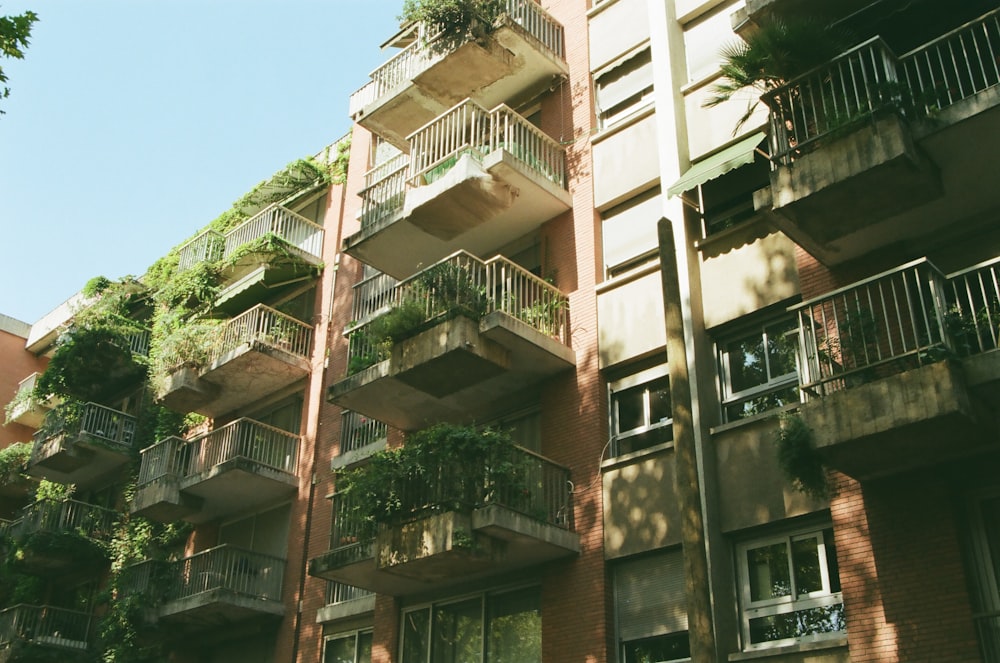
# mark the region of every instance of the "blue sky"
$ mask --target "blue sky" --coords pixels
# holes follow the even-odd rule
[[[318,151],[349,131],[348,96],[366,82],[368,73],[392,55],[378,48],[396,29],[401,0],[0,0],[0,14],[17,14],[32,8],[40,16],[24,61],[2,60],[11,90],[0,117],[0,312],[31,323],[75,293],[91,276],[141,275],[153,261],[221,213],[238,197],[289,162]]]

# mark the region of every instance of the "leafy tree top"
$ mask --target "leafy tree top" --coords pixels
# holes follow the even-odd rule
[[[33,25],[38,19],[38,15],[34,12],[29,10],[19,15],[0,16],[0,55],[4,58],[23,59],[24,51],[27,47]],[[0,69],[0,93],[0,99],[7,98],[11,90],[6,85],[8,78],[1,66]],[[5,113],[1,109],[0,114]]]

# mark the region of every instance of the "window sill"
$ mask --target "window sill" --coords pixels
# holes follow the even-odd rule
[[[748,425],[774,418],[784,413],[798,409],[801,403],[791,403],[766,412],[716,426],[710,428],[710,435],[714,435]]]
[[[694,241],[694,246],[698,251],[710,256],[720,254],[738,245],[749,244],[756,240],[776,232],[776,230],[771,224],[765,213],[757,212],[754,216],[731,227],[711,234],[706,237]]]
[[[749,661],[774,656],[844,647],[848,646],[847,635],[842,635],[826,639],[807,642],[786,644],[728,654],[728,661]]]
[[[602,461],[601,466],[602,471],[615,468],[619,466],[628,464],[642,457],[655,455],[674,448],[674,441],[670,441],[648,447],[640,450],[619,455]]]
[[[598,129],[597,133],[591,136],[591,144],[595,145],[624,130],[640,122],[655,113],[655,107],[651,100],[648,105],[642,109],[638,109],[628,116],[620,120],[609,127]]]
[[[596,293],[599,295],[623,285],[637,280],[650,274],[660,272],[660,265],[658,256],[648,262],[610,278],[600,283],[595,286]]]

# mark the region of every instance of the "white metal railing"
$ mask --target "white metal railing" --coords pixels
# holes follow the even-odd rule
[[[869,39],[827,63],[761,96],[769,111],[771,153],[774,163],[788,164],[818,140],[886,108],[905,114],[923,114],[930,110],[938,110],[1000,84],[1000,8],[990,12],[898,58],[879,36]]]
[[[90,637],[91,617],[88,613],[45,605],[19,604],[0,610],[0,647],[8,647],[19,640],[37,645],[82,650],[87,648]]]
[[[179,253],[178,272],[183,272],[203,262],[215,262],[221,259],[225,245],[225,238],[223,234],[214,230],[205,230],[180,248]]]
[[[366,188],[359,194],[362,199],[361,227],[364,229],[372,226],[393,215],[402,209],[405,202],[406,184],[409,173],[409,155],[402,154],[366,173]],[[367,184],[370,178],[372,183]]]
[[[1000,9],[996,9],[900,57],[903,76],[910,90],[929,92],[919,98],[929,105],[940,109],[981,92],[1000,83]]]
[[[259,342],[270,346],[279,348],[301,357],[308,357],[311,348],[313,328],[309,325],[265,305],[259,304],[230,320],[223,326],[212,353],[213,360],[248,343]]]
[[[328,581],[326,592],[326,605],[336,605],[363,598],[373,596],[374,592],[362,588],[333,581]]]
[[[459,309],[478,317],[494,311],[501,311],[526,323],[542,333],[555,338],[566,345],[570,344],[568,325],[568,300],[558,289],[502,256],[484,261],[464,251],[459,251],[413,276],[398,283],[392,292],[392,309],[407,307],[426,324]],[[390,346],[382,339],[372,339],[368,331],[378,317],[354,328],[350,335],[349,372],[360,370],[358,364],[382,360]],[[365,358],[360,362],[352,360]]]
[[[384,310],[392,304],[392,292],[398,281],[388,274],[380,273],[364,279],[353,285],[352,319],[355,324],[363,322],[375,314]]]
[[[22,509],[21,516],[10,524],[9,529],[12,538],[22,538],[39,531],[56,532],[68,532],[103,541],[111,537],[113,526],[119,515],[114,510],[71,499],[60,500],[40,500],[28,505]]]
[[[251,218],[225,234],[225,246],[222,259],[230,257],[241,247],[270,234],[275,235],[294,247],[318,259],[322,256],[324,229],[308,219],[277,204],[272,204]]]
[[[60,406],[66,412],[79,408],[79,412],[74,412],[72,418],[57,417],[57,424],[53,426],[45,425],[34,434],[33,439],[35,443],[31,455],[30,464],[36,463],[52,451],[47,443],[63,436],[80,435],[101,440],[105,445],[125,451],[131,448],[136,424],[136,418],[123,412],[91,402],[84,404],[71,403]],[[60,410],[56,409],[52,414],[58,414]]]
[[[182,477],[186,474],[189,466],[191,446],[188,441],[182,438],[170,436],[140,451],[140,469],[137,483],[140,487],[166,476]]]
[[[387,424],[353,411],[343,411],[342,416],[342,422],[340,442],[340,455],[380,442],[384,442],[387,437]]]
[[[299,436],[281,429],[246,418],[241,418],[192,440],[179,461],[186,465],[185,476],[193,476],[209,470],[227,461],[239,458],[245,458],[272,469],[294,475],[297,471]]]
[[[920,259],[800,304],[793,308],[798,311],[800,347],[800,388],[804,398],[813,395],[821,395],[939,359],[952,347],[946,325],[945,278],[927,259]]]
[[[206,591],[223,590],[254,599],[280,601],[285,563],[285,559],[224,544],[171,563],[165,599],[178,600]]]
[[[417,39],[370,74],[371,80],[350,96],[349,113],[353,118],[367,106],[391,92],[402,83],[413,78],[447,55],[435,53],[433,40]],[[509,21],[516,25],[540,47],[560,59],[564,58],[564,28],[534,0],[505,0],[506,4],[504,11]]]
[[[129,349],[132,354],[145,357],[149,355],[151,336],[151,330],[147,329],[141,329],[127,334],[126,339],[128,343]]]
[[[948,308],[946,320],[955,350],[961,357],[1000,348],[1000,282],[1000,258],[995,258],[949,275],[946,293]]]

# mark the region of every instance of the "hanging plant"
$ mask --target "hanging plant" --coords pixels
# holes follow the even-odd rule
[[[816,447],[813,432],[798,415],[781,415],[776,438],[778,463],[784,474],[797,490],[818,499],[827,499],[829,494],[826,468]]]
[[[427,44],[434,52],[449,52],[469,40],[481,43],[496,29],[497,20],[506,9],[506,2],[502,0],[405,0],[400,20],[405,23],[422,23],[425,27],[427,38]]]

